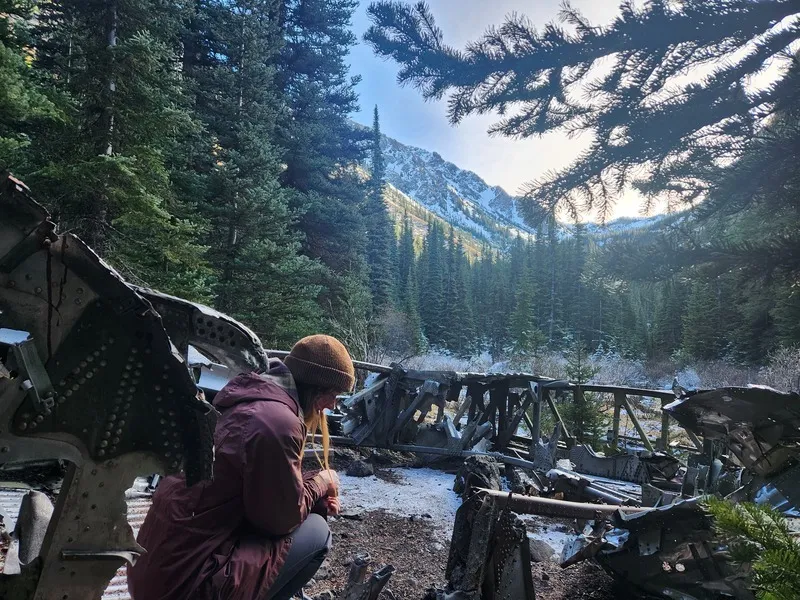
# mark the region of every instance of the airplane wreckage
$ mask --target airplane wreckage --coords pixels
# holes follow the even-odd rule
[[[800,396],[764,388],[665,391],[601,385],[581,385],[529,374],[481,374],[414,370],[356,363],[366,380],[362,390],[340,400],[338,410],[329,416],[334,445],[385,448],[440,460],[462,459],[465,463],[455,481],[464,501],[457,514],[447,567],[448,588],[437,599],[531,599],[535,597],[525,526],[517,514],[536,514],[576,519],[583,529],[564,550],[562,567],[590,558],[644,597],[679,599],[753,598],[741,572],[714,537],[711,522],[698,498],[705,493],[765,503],[794,515],[800,499]],[[25,494],[18,514],[3,515],[14,525],[0,583],[0,599],[57,600],[100,598],[117,570],[146,550],[137,544],[126,516],[126,491],[136,476],[185,471],[189,485],[212,476],[214,411],[208,401],[237,372],[265,368],[269,356],[254,333],[226,315],[194,303],[128,284],[75,235],[57,233],[47,211],[34,201],[23,183],[8,176],[0,179],[0,464],[62,459],[69,466],[54,505],[39,491]],[[557,410],[563,401],[586,402],[591,392],[613,397],[613,419],[604,456],[579,443]],[[375,599],[392,571],[383,569],[367,580],[364,565],[356,569],[350,598]],[[632,404],[643,397],[661,405],[660,438],[651,441]],[[639,435],[631,440],[619,432],[623,410]],[[543,409],[551,414],[556,430],[541,435]],[[513,492],[499,491],[499,468],[503,468]],[[677,422],[683,429],[671,440]]]

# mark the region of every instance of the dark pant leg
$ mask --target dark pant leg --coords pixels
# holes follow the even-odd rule
[[[270,589],[267,595],[267,600],[288,600],[302,588],[316,573],[331,548],[331,534],[326,520],[318,514],[313,513],[290,535],[292,543],[285,562],[275,582]]]

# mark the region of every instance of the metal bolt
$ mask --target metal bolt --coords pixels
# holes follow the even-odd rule
[[[98,456],[104,456],[105,454],[105,450],[102,450],[102,449],[97,452]]]
[[[119,443],[120,439],[119,437],[116,437],[111,440],[111,443],[115,445]]]
[[[109,431],[105,431],[102,435],[103,438],[107,439],[111,437],[111,432]]]
[[[41,294],[42,290],[42,288],[40,287],[36,287],[34,291],[35,291],[36,294]]]
[[[125,424],[125,420],[120,420],[118,423],[119,426],[123,427]]]
[[[44,416],[40,414],[36,416],[36,422],[39,423],[43,422],[44,418]]]
[[[107,361],[103,360],[101,360],[99,364],[100,364],[101,367],[103,367],[107,366]]]
[[[108,446],[108,442],[105,440],[104,440],[100,442],[100,447],[103,448],[104,448]]]
[[[8,283],[8,287],[13,288],[17,287],[15,281],[11,280]]]
[[[63,404],[66,400],[67,399],[63,396],[59,396],[57,401],[58,401],[59,404]]]
[[[80,305],[82,304],[82,300],[80,298],[76,298],[74,301],[74,302],[76,305]]]

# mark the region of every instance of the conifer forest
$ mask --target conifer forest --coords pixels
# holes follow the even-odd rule
[[[370,4],[366,43],[400,70],[399,80],[432,101],[446,101],[453,124],[473,114],[496,114],[493,134],[521,139],[553,132],[592,133],[591,147],[566,168],[530,183],[517,200],[529,230],[466,247],[467,237],[459,227],[428,215],[421,230],[406,211],[389,211],[379,106],[371,128],[355,124],[358,78],[349,72],[348,54],[359,39],[351,24],[358,0],[0,0],[0,168],[25,182],[63,231],[75,232],[128,281],[215,307],[249,325],[269,348],[287,348],[302,335],[325,331],[346,340],[356,358],[374,359],[377,349],[397,360],[436,350],[463,358],[488,353],[493,361],[516,360],[578,346],[642,360],[719,361],[760,367],[774,352],[800,343],[800,4],[791,0],[736,0],[623,2],[616,20],[599,29],[567,5],[552,24],[538,30],[521,16],[501,17],[466,49],[451,48],[427,5],[383,1]],[[631,188],[662,218],[632,229],[604,230],[617,196]],[[674,88],[672,81],[695,68],[706,69],[692,84]],[[768,83],[754,89],[749,81],[769,67]],[[595,74],[591,65],[603,58],[609,68]]]

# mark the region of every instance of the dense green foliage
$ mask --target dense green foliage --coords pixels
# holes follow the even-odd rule
[[[714,517],[716,530],[722,539],[728,544],[732,559],[752,570],[754,590],[760,600],[791,600],[800,597],[800,545],[790,529],[784,516],[770,508],[748,503],[732,503],[712,497],[706,500],[706,506]]]
[[[349,22],[357,3],[352,0],[199,0],[192,2],[149,0],[4,0],[0,6],[0,169],[9,170],[29,184],[37,198],[51,210],[60,228],[76,233],[133,282],[209,303],[249,323],[269,345],[288,345],[301,335],[326,328],[326,319],[358,297],[361,314],[369,313],[370,305],[364,249],[367,232],[361,213],[368,189],[357,168],[369,146],[368,138],[348,120],[358,101],[344,59],[355,40]]]
[[[576,32],[537,33],[517,18],[464,54],[447,49],[426,8],[379,2],[370,10],[377,25],[368,36],[378,49],[404,64],[402,79],[420,84],[430,98],[454,88],[453,119],[479,111],[522,106],[524,112],[503,122],[501,132],[520,136],[578,126],[600,132],[594,154],[534,189],[527,213],[537,225],[536,235],[492,242],[467,235],[413,206],[393,223],[389,214],[377,107],[372,130],[354,125],[349,118],[357,108],[356,79],[348,75],[347,53],[356,40],[349,25],[357,0],[0,0],[0,168],[23,178],[52,213],[60,228],[78,234],[131,281],[214,305],[251,325],[268,345],[287,346],[304,333],[329,330],[351,340],[354,353],[364,359],[378,346],[405,357],[433,346],[464,357],[488,350],[495,360],[532,358],[544,349],[611,349],[630,356],[720,358],[759,363],[776,346],[800,343],[799,233],[800,77],[796,59],[788,59],[767,96],[746,95],[739,106],[718,81],[728,76],[734,93],[744,78],[796,33],[795,24],[778,31],[769,24],[789,10],[788,2],[731,3],[722,17],[694,2],[628,8],[611,27],[591,33],[571,9],[566,14]],[[692,211],[668,217],[650,228],[614,235],[558,222],[550,208],[584,190],[586,202],[566,204],[576,211],[610,195],[596,187],[609,177],[626,185],[636,165],[650,166],[647,193],[663,190],[706,200]],[[648,103],[678,69],[724,54],[766,29],[749,61],[719,71],[664,114],[676,122],[718,92],[716,111],[698,111],[689,128],[664,131]],[[629,53],[627,62],[618,61],[596,91],[605,101],[579,106],[557,92],[608,52]],[[721,160],[698,141],[684,157],[685,146],[724,116],[730,124]],[[491,92],[481,84],[498,60],[516,73]],[[700,14],[715,31],[694,42],[685,25]],[[611,143],[627,109],[632,117],[626,144]],[[552,66],[540,64],[542,48],[551,48]],[[638,85],[648,64],[653,82]],[[643,143],[649,148],[639,161],[631,159]],[[539,81],[542,87],[515,89],[524,82]],[[525,72],[512,66],[533,57]]]

